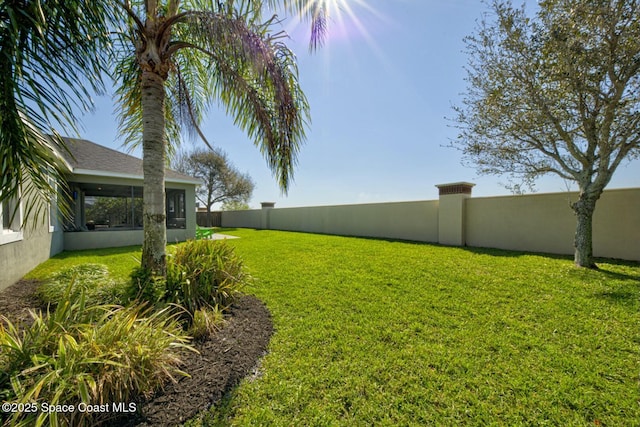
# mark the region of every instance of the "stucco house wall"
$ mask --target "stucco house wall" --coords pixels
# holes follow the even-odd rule
[[[4,289],[17,281],[36,266],[50,257],[63,251],[63,233],[59,218],[48,214],[37,223],[33,212],[28,219],[30,225],[22,229],[21,238],[3,243],[0,239],[0,290]],[[49,210],[48,205],[41,208]]]
[[[136,245],[141,245],[143,241],[143,230],[132,225],[130,229],[116,227],[99,231],[89,231],[84,222],[84,197],[82,193],[82,185],[125,186],[141,189],[143,185],[142,160],[88,141],[67,138],[67,143],[71,153],[63,154],[70,172],[67,178],[67,183],[74,183],[70,190],[73,195],[72,206],[74,216],[72,228],[68,220],[62,221],[57,208],[51,209],[48,201],[43,201],[43,207],[48,214],[44,220],[36,223],[34,215],[26,219],[26,225],[18,231],[0,229],[0,290],[10,286],[39,264],[54,255],[66,250],[77,250]],[[167,242],[172,243],[195,238],[196,224],[196,212],[195,190],[200,180],[167,169],[165,184],[167,190],[184,190],[184,218],[176,218],[179,222],[175,229],[167,229]]]

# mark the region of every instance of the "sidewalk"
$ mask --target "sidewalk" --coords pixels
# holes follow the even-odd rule
[[[240,237],[228,235],[219,233],[215,233],[211,235],[209,239],[214,240],[234,239],[236,239]]]

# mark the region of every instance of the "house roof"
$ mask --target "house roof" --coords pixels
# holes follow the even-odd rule
[[[143,179],[143,164],[142,159],[100,145],[84,139],[68,138],[64,138],[68,151],[61,154],[69,165],[74,174],[131,178],[138,179]],[[172,182],[200,184],[202,182],[198,179],[169,169],[165,169],[165,181]]]

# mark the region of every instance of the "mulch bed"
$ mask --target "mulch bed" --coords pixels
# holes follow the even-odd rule
[[[137,403],[138,412],[126,418],[119,418],[114,425],[123,426],[171,426],[182,423],[215,404],[243,378],[251,374],[255,374],[260,358],[265,355],[268,343],[273,332],[273,325],[269,311],[261,301],[252,296],[242,296],[235,301],[231,308],[224,328],[209,339],[193,343],[200,354],[189,352],[184,354],[181,369],[191,376],[179,378],[177,382],[168,384],[151,399]],[[43,308],[35,293],[38,282],[23,280],[0,292],[0,313],[15,322],[24,324],[29,322],[28,308]]]

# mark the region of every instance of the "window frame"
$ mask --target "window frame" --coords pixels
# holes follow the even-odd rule
[[[50,176],[50,183],[53,187],[54,191],[49,201],[49,218],[48,229],[49,233],[57,232],[59,228],[58,209],[58,183]]]
[[[7,244],[23,240],[24,236],[22,227],[23,213],[23,208],[20,196],[3,201],[0,205],[0,218],[3,224],[0,230],[0,245]],[[4,228],[4,215],[7,215],[4,211],[4,205],[8,202],[11,210],[16,209],[14,218],[11,222],[10,228]]]

